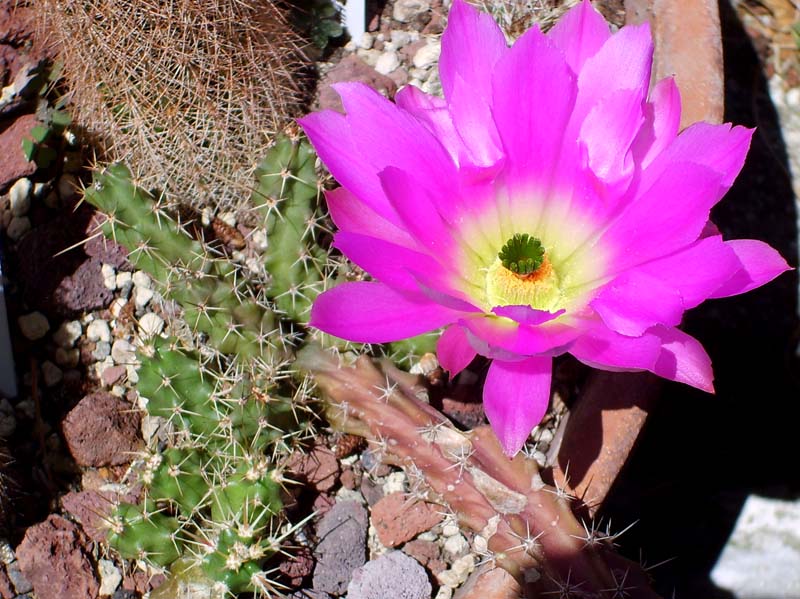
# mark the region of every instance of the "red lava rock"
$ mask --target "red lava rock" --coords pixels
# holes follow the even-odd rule
[[[134,591],[140,594],[144,594],[162,585],[166,579],[164,575],[160,574],[149,575],[145,572],[141,570],[136,570],[125,573],[122,583],[122,589],[128,591]]]
[[[392,79],[379,73],[355,55],[349,55],[325,75],[320,85],[319,105],[321,109],[330,109],[343,112],[343,107],[338,95],[331,86],[333,83],[352,81],[361,82],[392,99],[397,90],[397,86]]]
[[[3,599],[13,599],[17,594],[13,586],[12,582],[7,573],[4,564],[0,569],[0,597]]]
[[[77,312],[90,311],[108,307],[113,298],[113,292],[104,285],[101,268],[103,263],[97,258],[91,258],[82,263],[72,275],[64,278],[52,294],[56,309],[63,315],[73,314]]]
[[[87,255],[91,257],[97,258],[103,263],[113,265],[115,268],[125,270],[133,270],[132,266],[128,260],[128,252],[125,247],[107,238],[103,235],[98,235],[100,227],[105,220],[105,215],[95,212],[86,229],[86,237],[88,240],[84,245],[84,250]]]
[[[288,578],[290,587],[296,587],[300,586],[305,578],[312,573],[314,566],[314,560],[312,552],[308,547],[299,547],[291,556],[280,563],[278,569],[282,574]]]
[[[412,61],[414,56],[416,52],[427,44],[427,40],[423,38],[409,44],[400,49],[399,52],[408,62]]]
[[[101,375],[101,378],[104,385],[109,386],[113,385],[116,382],[126,373],[126,366],[122,365],[114,365],[116,366],[111,366],[104,369]]]
[[[431,528],[441,521],[442,517],[436,510],[436,505],[410,498],[401,492],[395,492],[384,497],[372,507],[372,520],[381,543],[387,547],[395,547]]]
[[[360,489],[366,500],[369,506],[372,506],[380,500],[383,496],[383,491],[382,487],[376,484],[367,477],[362,477]]]
[[[63,423],[64,436],[71,453],[80,466],[89,466],[120,465],[130,462],[133,454],[141,448],[141,441],[139,433],[140,415],[130,404],[105,392],[96,392],[85,397],[69,413]]]
[[[366,560],[366,541],[368,522],[367,510],[360,504],[352,501],[344,501],[336,504],[320,521],[317,528],[318,543],[314,554],[317,562],[313,574],[313,588],[318,591],[339,595],[345,593],[353,571],[363,565]]]
[[[522,590],[518,582],[510,574],[500,567],[491,567],[487,564],[473,572],[467,580],[456,592],[452,599],[519,599],[522,595]]]
[[[29,136],[30,130],[39,122],[34,114],[27,114],[18,118],[8,127],[0,133],[0,148],[4,148],[0,155],[0,191],[6,189],[18,179],[33,174],[37,167],[35,162],[26,160],[22,150],[22,140]]]
[[[324,446],[316,446],[309,453],[296,452],[290,457],[287,465],[291,477],[296,478],[313,486],[317,491],[322,492],[330,490],[335,484],[339,474],[339,465],[335,455],[330,449]]]
[[[410,541],[403,546],[402,551],[415,559],[422,565],[428,569],[433,575],[435,575],[447,569],[447,564],[441,558],[441,552],[438,544],[430,541],[416,539]]]
[[[61,498],[61,504],[64,510],[77,519],[88,536],[94,541],[101,542],[105,540],[108,528],[106,524],[106,519],[113,505],[112,499],[104,494],[96,491],[69,492]]]
[[[392,597],[399,599],[430,599],[432,588],[426,572],[418,562],[409,556],[399,551],[394,551],[382,555],[376,559],[368,562],[362,567],[355,570],[347,590],[348,599],[385,599]]]
[[[34,591],[38,599],[61,599],[70,598],[93,599],[98,597],[99,585],[89,547],[90,541],[76,525],[59,516],[51,514],[46,521],[28,528],[24,538],[16,551],[21,570],[33,585]]]
[[[349,467],[344,469],[340,477],[341,482],[343,487],[352,490],[358,486],[360,482],[360,477]]]
[[[485,413],[482,402],[478,401],[458,401],[460,400],[445,397],[442,401],[442,412],[457,423],[469,429],[475,428],[486,423]]]
[[[312,505],[312,510],[319,515],[323,515],[327,513],[332,507],[336,503],[335,497],[327,494],[319,494],[315,499]]]

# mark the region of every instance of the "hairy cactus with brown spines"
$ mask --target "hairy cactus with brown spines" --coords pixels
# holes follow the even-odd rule
[[[55,41],[63,67],[63,76],[70,92],[75,121],[85,128],[106,161],[125,161],[136,166],[138,179],[144,187],[166,190],[168,200],[195,206],[241,207],[251,187],[255,156],[263,154],[272,135],[298,113],[304,97],[301,71],[308,65],[300,49],[303,42],[290,25],[286,10],[270,0],[187,0],[175,3],[158,0],[38,0],[32,5],[40,14],[44,38]]]

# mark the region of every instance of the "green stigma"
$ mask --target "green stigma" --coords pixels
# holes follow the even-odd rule
[[[505,268],[518,275],[525,276],[535,272],[542,264],[544,260],[544,248],[538,239],[527,234],[516,234],[508,240],[499,252],[498,257]]]

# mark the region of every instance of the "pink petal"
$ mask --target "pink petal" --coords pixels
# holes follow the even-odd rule
[[[504,35],[492,17],[475,9],[463,0],[454,0],[448,15],[448,23],[442,37],[439,73],[445,98],[450,101],[457,76],[461,78],[474,93],[476,97],[488,101],[491,97],[492,74],[495,64],[508,50]]]
[[[408,338],[437,329],[459,319],[459,313],[416,296],[398,292],[381,283],[373,282],[350,282],[342,284],[323,293],[315,300],[311,312],[310,325],[332,335],[352,341],[366,343],[382,343]]]
[[[439,362],[445,370],[449,371],[451,378],[454,377],[470,364],[476,355],[476,352],[471,346],[463,328],[457,325],[451,325],[443,332],[438,341],[437,346],[437,354]]]
[[[668,379],[687,384],[710,393],[714,393],[713,380],[714,376],[710,359],[700,343],[692,337],[675,328],[662,328],[653,331],[662,339],[662,351],[652,370],[655,374]]]
[[[604,242],[617,251],[612,265],[617,272],[669,254],[694,242],[702,232],[709,218],[710,209],[720,198],[719,174],[705,167],[690,163],[674,163],[665,169],[657,181],[632,202],[603,235]]]
[[[754,240],[742,239],[725,242],[726,246],[733,251],[739,263],[734,275],[712,293],[709,297],[718,298],[741,294],[765,284],[784,272],[792,269],[775,249],[760,241]]]
[[[636,161],[642,169],[646,168],[662,151],[672,143],[678,133],[681,113],[680,93],[673,77],[669,77],[658,82],[651,92],[649,101],[645,108],[645,123],[632,147]]]
[[[552,320],[565,313],[563,309],[556,312],[552,312],[534,309],[526,305],[507,305],[505,306],[496,306],[491,309],[494,314],[508,318],[520,324],[533,325],[541,324]]]
[[[612,330],[601,322],[597,321],[592,322],[586,321],[583,333],[572,345],[569,349],[569,353],[582,362],[590,366],[600,369],[614,371],[638,371],[652,369],[661,352],[661,340],[656,336],[649,334],[636,337],[624,336]]]
[[[419,288],[416,280],[410,270],[423,268],[437,277],[443,277],[445,273],[444,269],[434,260],[430,256],[366,235],[344,231],[340,231],[335,236],[334,245],[354,263],[375,278],[393,288],[417,293]]]
[[[326,201],[332,220],[340,230],[355,232],[367,232],[373,236],[395,244],[410,248],[418,247],[417,242],[405,231],[382,217],[371,208],[362,202],[352,193],[344,187],[325,192]]]
[[[611,94],[595,105],[584,120],[580,129],[578,141],[586,147],[589,167],[605,185],[614,189],[617,194],[625,191],[634,173],[634,161],[630,147],[638,134],[644,120],[642,106],[644,97],[642,90],[620,90]]]
[[[390,222],[397,223],[398,219],[383,191],[374,168],[358,149],[355,143],[346,117],[330,109],[310,114],[297,121],[303,129],[314,147],[319,157],[336,180],[382,217]]]
[[[578,151],[574,142],[564,144],[564,133],[571,115],[576,91],[574,75],[566,63],[563,54],[536,28],[532,28],[520,37],[507,55],[496,64],[493,80],[493,115],[504,148],[507,154],[507,163],[512,173],[511,179],[526,187],[531,183],[541,188],[547,188],[558,170],[559,163],[572,165],[568,157],[561,156],[562,149],[571,152]]]
[[[602,15],[594,8],[588,0],[583,0],[580,4],[567,12],[550,31],[548,35],[554,43],[565,55],[568,64],[575,73],[579,73],[587,59],[595,55],[611,36],[609,27]]]
[[[494,164],[503,157],[499,137],[492,116],[489,100],[478,96],[462,77],[457,74],[450,94],[449,109],[454,123],[464,143],[466,151],[460,162],[468,162],[474,165],[487,166]]]
[[[480,341],[482,344],[473,343],[479,353],[488,357],[495,355],[495,350],[501,350],[506,355],[529,356],[538,354],[559,355],[581,332],[574,327],[559,321],[550,322],[537,326],[531,326],[517,323],[509,319],[491,315],[482,315],[463,319],[458,322],[474,335],[474,341]]]
[[[407,85],[395,95],[395,104],[413,115],[427,126],[447,150],[453,161],[457,163],[460,156],[465,155],[466,149],[462,140],[453,123],[446,101],[440,98],[426,94],[413,85]]]
[[[483,392],[484,407],[487,417],[507,456],[512,457],[523,447],[532,430],[544,417],[549,403],[552,368],[552,359],[548,357],[535,357],[515,362],[492,361],[487,375]]]
[[[643,271],[634,269],[625,272],[603,287],[600,293],[590,304],[609,328],[624,335],[638,337],[651,327],[660,324],[672,326],[680,323],[684,310],[683,302],[680,293],[662,280]]]

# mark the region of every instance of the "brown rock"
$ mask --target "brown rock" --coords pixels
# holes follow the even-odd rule
[[[522,590],[518,582],[507,572],[503,568],[490,566],[487,564],[473,572],[467,580],[456,592],[452,599],[519,599],[522,595]]]
[[[13,586],[12,582],[7,574],[5,566],[0,566],[0,597],[3,599],[13,599],[17,594]]]
[[[475,428],[486,423],[486,419],[482,401],[460,401],[457,399],[446,397],[442,399],[442,410],[444,414],[457,423],[469,429]]]
[[[348,467],[342,473],[340,479],[343,487],[352,490],[359,486],[360,478],[352,469]]]
[[[140,415],[130,404],[105,392],[96,392],[85,397],[69,413],[63,422],[63,432],[70,451],[79,465],[97,467],[107,465],[120,465],[130,462],[134,453],[141,448],[141,439],[139,433]]]
[[[300,586],[305,578],[313,572],[314,566],[314,560],[312,552],[308,547],[301,547],[295,550],[291,556],[287,558],[278,565],[278,571],[287,578],[290,586],[295,588]]]
[[[340,82],[355,81],[361,82],[369,86],[386,96],[392,99],[397,90],[396,84],[388,77],[380,74],[355,55],[349,55],[325,75],[320,85],[319,105],[320,109],[330,109],[343,112],[343,107],[338,95],[330,85]]]
[[[74,517],[81,524],[84,531],[94,541],[101,542],[105,540],[108,528],[107,519],[113,505],[111,498],[97,491],[69,492],[60,499],[63,509]]]
[[[436,510],[436,505],[414,499],[401,492],[397,492],[385,496],[372,507],[372,520],[381,543],[387,547],[395,547],[413,538],[419,534],[431,528],[441,521],[442,517]]]
[[[36,116],[32,114],[27,114],[18,118],[7,128],[0,132],[0,173],[0,191],[5,190],[18,179],[33,174],[36,170],[36,164],[32,161],[27,161],[22,151],[22,140],[29,136],[30,131],[38,122]]]
[[[309,453],[296,452],[290,457],[287,466],[291,477],[312,485],[317,491],[322,492],[330,490],[336,483],[339,473],[339,465],[335,455],[330,449],[324,446],[316,446]]]
[[[164,575],[160,574],[154,574],[150,575],[143,571],[137,569],[126,573],[123,578],[122,585],[122,589],[129,591],[134,591],[140,594],[144,594],[162,585],[166,579]]]
[[[99,585],[89,547],[90,541],[76,525],[59,516],[51,514],[46,521],[28,528],[24,538],[16,551],[21,570],[31,583],[38,599],[61,599],[70,598],[93,599],[99,595]]]
[[[417,539],[410,541],[403,546],[402,551],[415,559],[429,570],[434,576],[447,568],[447,564],[441,558],[441,552],[439,546],[434,542]]]

